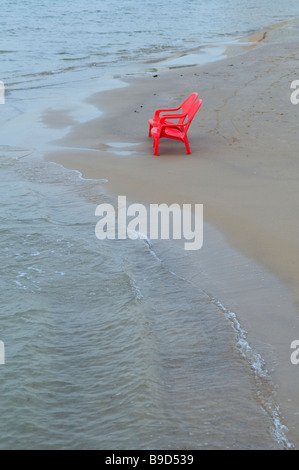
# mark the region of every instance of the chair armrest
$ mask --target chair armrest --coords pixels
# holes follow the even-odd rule
[[[159,120],[159,116],[161,112],[165,113],[169,112],[173,112],[178,111],[181,109],[181,106],[177,108],[160,109],[158,109],[155,111],[154,120]]]
[[[187,115],[187,113],[183,113],[185,114],[179,114],[165,115],[161,116],[160,121],[161,124],[164,124],[165,120],[172,119],[176,119],[185,118]],[[173,125],[178,125],[174,123],[173,123]]]

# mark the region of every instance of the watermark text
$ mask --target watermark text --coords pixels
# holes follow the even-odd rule
[[[291,89],[293,89],[294,90],[291,95],[290,99],[292,104],[296,105],[299,104],[299,80],[293,80],[291,84]]]
[[[111,204],[102,204],[98,205],[95,212],[95,216],[101,218],[96,225],[95,232],[96,236],[99,240],[112,239],[124,240],[128,238],[132,240],[139,238],[155,240],[185,239],[184,250],[198,250],[202,247],[203,241],[203,205],[201,204],[183,204],[182,207],[178,204],[150,204],[149,209],[142,204],[136,203],[127,206],[126,196],[118,196],[118,206],[116,210]]]
[[[290,357],[291,363],[294,365],[298,365],[299,363],[299,340],[295,340],[291,343],[290,348],[293,349],[294,349]]]

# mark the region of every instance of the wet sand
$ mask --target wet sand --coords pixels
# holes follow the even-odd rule
[[[298,214],[299,186],[298,137],[299,107],[290,102],[292,80],[298,79],[299,43],[294,41],[280,44],[268,44],[202,67],[175,68],[163,73],[158,71],[148,75],[127,80],[127,87],[93,95],[88,101],[99,109],[99,117],[83,123],[74,122],[66,109],[64,114],[54,110],[44,117],[44,124],[51,128],[59,125],[68,130],[67,135],[55,143],[56,149],[46,155],[46,159],[80,171],[87,178],[108,179],[107,190],[116,195],[126,195],[129,200],[141,203],[200,203],[204,205],[204,247],[196,253],[185,252],[177,245],[164,254],[166,261],[194,283],[235,312],[248,334],[249,341],[264,358],[277,392],[277,400],[289,431],[289,439],[299,449],[298,426],[299,398],[297,392],[299,384],[299,368],[290,363],[290,343],[299,337],[299,295],[298,291],[299,271],[299,223]],[[153,156],[152,139],[148,137],[148,120],[157,108],[178,106],[192,91],[197,91],[204,102],[188,132],[192,155],[187,155],[183,143],[164,139],[160,142],[160,156]],[[260,44],[265,36],[261,35],[254,39]]]

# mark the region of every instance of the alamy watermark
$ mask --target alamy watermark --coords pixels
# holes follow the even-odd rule
[[[294,90],[291,95],[290,97],[291,103],[295,105],[299,104],[299,80],[293,80],[291,84],[291,89],[293,89]]]
[[[4,341],[0,341],[0,365],[4,365],[5,363],[5,346],[3,342]]]
[[[5,104],[5,87],[4,82],[0,81],[0,104]]]
[[[290,357],[291,363],[294,365],[298,365],[299,363],[299,340],[295,340],[291,343],[290,348],[293,349],[294,349]]]
[[[203,205],[201,204],[183,204],[182,207],[178,204],[173,203],[169,206],[163,203],[159,204],[150,204],[148,208],[142,204],[136,203],[127,206],[126,196],[119,196],[117,210],[110,204],[105,203],[98,205],[95,211],[95,216],[100,218],[96,225],[95,232],[96,236],[99,240],[112,239],[124,240],[128,238],[135,241],[137,238],[154,240],[161,239],[165,240],[174,239],[184,239],[184,250],[198,250],[202,247],[203,241]]]

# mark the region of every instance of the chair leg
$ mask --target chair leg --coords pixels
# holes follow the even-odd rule
[[[185,146],[186,146],[187,154],[191,154],[190,146],[188,140],[187,135],[184,140]]]
[[[159,144],[159,137],[155,139],[154,142],[154,155],[157,156],[158,156]]]
[[[153,126],[149,125],[149,132],[148,137],[151,137],[151,131],[152,127]]]

